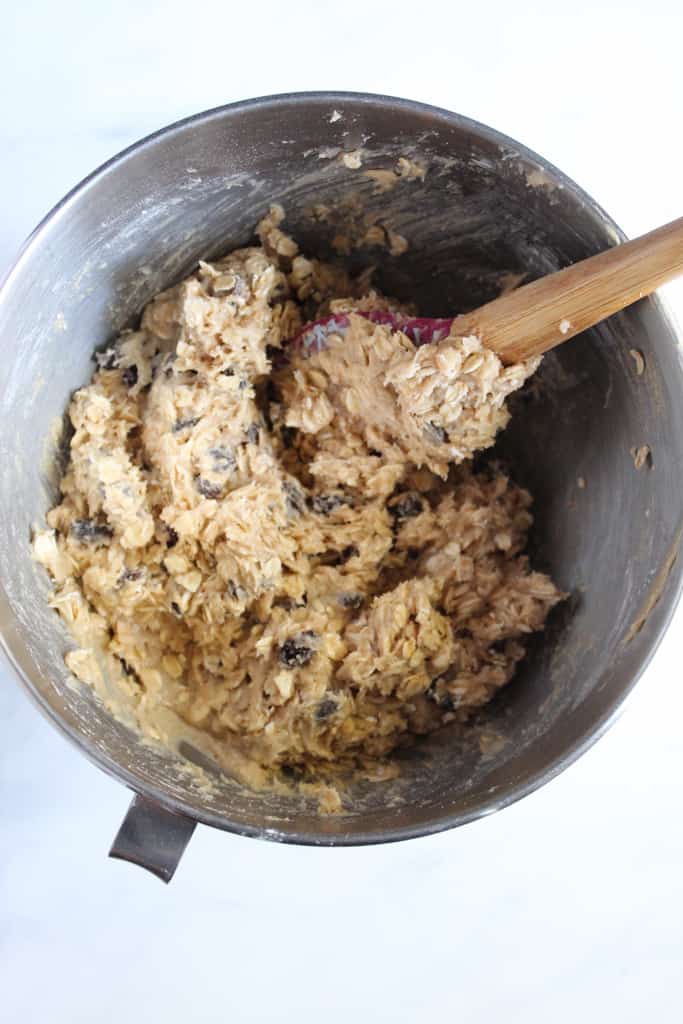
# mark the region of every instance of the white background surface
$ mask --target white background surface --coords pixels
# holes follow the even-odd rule
[[[231,1021],[462,1020],[565,1024],[577,1020],[680,1021],[683,905],[681,618],[680,614],[621,720],[594,749],[552,784],[505,812],[449,834],[394,846],[352,850],[313,850],[264,844],[198,828],[170,889],[134,867],[106,860],[106,850],[128,803],[128,792],[89,765],[45,723],[5,672],[0,678],[1,831],[0,836],[0,1019],[14,1022]],[[0,271],[7,266],[21,240],[54,202],[94,166],[149,131],[194,111],[252,95],[299,89],[345,88],[403,95],[442,105],[487,122],[541,152],[582,184],[631,235],[683,214],[681,118],[683,16],[678,0],[602,3],[537,4],[490,1],[478,4],[313,2],[103,4],[25,0],[4,10],[0,51],[1,139]],[[683,320],[683,289],[668,292]]]

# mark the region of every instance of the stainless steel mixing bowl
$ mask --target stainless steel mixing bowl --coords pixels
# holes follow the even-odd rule
[[[512,140],[454,113],[403,100],[359,94],[311,93],[252,100],[209,111],[164,129],[123,152],[86,179],[51,212],[27,242],[0,293],[0,335],[3,355],[0,556],[0,624],[4,649],[20,680],[52,722],[96,763],[139,794],[112,851],[138,861],[168,879],[196,821],[263,839],[323,845],[341,845],[405,839],[459,825],[518,800],[565,768],[606,729],[647,662],[671,617],[681,585],[680,539],[683,504],[683,374],[674,328],[657,298],[639,303],[546,357],[536,383],[514,402],[514,420],[496,449],[537,498],[532,556],[572,597],[556,611],[546,632],[530,642],[528,657],[511,685],[483,712],[468,741],[445,730],[404,755],[400,779],[382,784],[355,784],[349,814],[325,817],[304,800],[251,793],[226,777],[211,790],[197,788],[176,755],[141,745],[135,735],[111,717],[88,689],[75,685],[62,663],[70,638],[46,603],[48,580],[30,559],[29,536],[56,496],[54,431],[73,390],[90,379],[92,350],[134,320],[150,297],[191,270],[199,257],[209,257],[249,242],[256,222],[273,199],[285,205],[289,228],[309,253],[330,254],[330,226],[309,216],[317,202],[339,210],[352,193],[411,243],[405,255],[380,259],[379,284],[390,293],[417,300],[422,311],[441,316],[477,306],[497,292],[503,274],[541,275],[619,242],[623,235],[605,213],[563,173]],[[429,168],[424,182],[379,193],[363,169],[392,167],[399,156],[421,159]],[[363,168],[349,171],[336,154],[363,146]],[[652,464],[637,472],[629,449],[645,444],[652,450]],[[355,266],[377,261],[378,251],[356,251]],[[630,349],[642,351],[646,369],[639,377]]]

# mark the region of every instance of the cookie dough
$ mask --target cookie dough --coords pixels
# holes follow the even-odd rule
[[[524,636],[543,627],[548,611],[562,596],[550,578],[531,569],[524,550],[531,519],[529,494],[496,468],[474,472],[469,461],[508,421],[505,398],[528,378],[538,361],[505,367],[476,337],[452,337],[418,349],[406,336],[352,314],[348,331],[317,354],[281,347],[310,319],[332,312],[405,308],[372,290],[367,274],[353,280],[345,271],[304,256],[281,228],[282,211],[275,207],[258,228],[260,243],[199,267],[187,280],[156,297],[144,311],[139,330],[124,333],[101,354],[91,383],[76,393],[68,410],[73,427],[69,464],[61,484],[62,498],[34,539],[34,552],[54,581],[52,604],[71,629],[77,645],[65,658],[75,676],[97,687],[102,677],[125,692],[148,720],[164,709],[201,732],[247,767],[312,775],[322,766],[375,766],[395,748],[454,719],[464,720],[509,681],[524,651]]]

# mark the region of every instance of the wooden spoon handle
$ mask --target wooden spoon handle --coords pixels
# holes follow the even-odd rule
[[[456,319],[452,328],[460,335],[475,334],[506,363],[518,362],[551,349],[646,295],[683,272],[683,217],[636,239],[623,243],[524,286]]]

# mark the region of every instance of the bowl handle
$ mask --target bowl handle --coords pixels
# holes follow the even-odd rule
[[[146,869],[166,883],[170,882],[196,826],[195,820],[182,814],[170,811],[157,802],[136,794],[131,803],[109,852],[110,857],[128,861]]]

